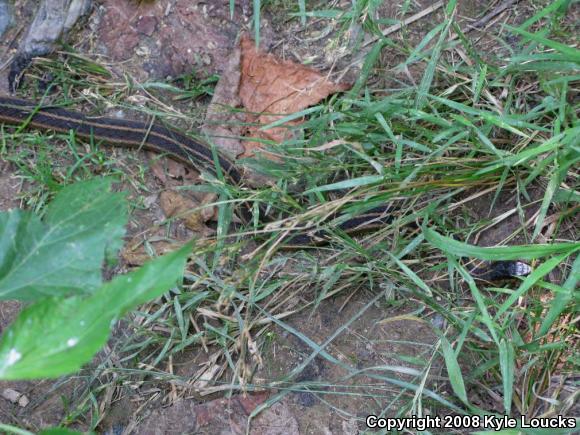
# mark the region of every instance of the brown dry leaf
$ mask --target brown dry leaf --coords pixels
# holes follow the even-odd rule
[[[169,158],[166,163],[167,172],[171,178],[178,179],[185,179],[187,172],[187,170],[183,163],[181,163]]]
[[[152,258],[150,254],[146,249],[144,244],[139,241],[132,241],[125,246],[121,253],[121,255],[126,264],[133,266],[141,266]],[[181,247],[181,245],[177,243],[173,243],[166,240],[160,240],[156,241],[148,241],[158,256],[175,251]]]
[[[166,177],[164,165],[161,159],[155,159],[152,164],[151,162],[150,168],[153,174],[163,185],[167,185],[167,177]],[[149,153],[152,154],[154,153]]]
[[[205,236],[213,234],[213,230],[205,225],[208,216],[208,212],[203,212],[195,201],[174,191],[168,190],[160,193],[160,205],[166,217],[175,217],[183,220],[186,227]],[[212,212],[210,216],[214,216]]]
[[[182,163],[167,157],[161,156],[150,151],[149,155],[152,162],[150,166],[152,172],[157,179],[165,186],[170,187],[182,184],[182,183],[174,182],[174,180],[186,180],[192,182],[199,182],[200,173],[186,166]]]
[[[218,207],[212,206],[214,207],[205,207],[201,209],[200,213],[205,223],[211,220],[217,220],[218,211]],[[204,205],[213,203],[218,200],[218,195],[214,193],[206,193],[201,199],[200,203]]]
[[[286,60],[280,60],[273,55],[256,48],[254,41],[244,35],[240,40],[241,52],[241,74],[239,94],[244,107],[249,113],[247,122],[258,124],[250,129],[245,135],[280,142],[288,139],[288,129],[283,126],[261,131],[260,126],[267,125],[288,115],[302,110],[317,103],[331,94],[349,89],[350,85],[333,83],[328,77],[309,67]],[[245,156],[251,156],[254,149],[261,148],[261,144],[257,142],[245,142]],[[295,120],[294,125],[299,122]]]

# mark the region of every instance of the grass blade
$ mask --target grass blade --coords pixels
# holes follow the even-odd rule
[[[564,310],[569,302],[573,300],[575,295],[576,287],[580,278],[580,255],[576,257],[569,275],[561,289],[556,295],[550,304],[550,308],[544,319],[536,337],[541,337],[546,334],[547,334],[551,327],[556,321]]]
[[[455,353],[451,345],[445,336],[441,335],[440,340],[447,371],[450,383],[454,392],[460,400],[466,404],[469,404],[466,391],[465,385],[460,367]]]
[[[444,27],[439,36],[439,38],[432,52],[431,58],[428,64],[418,89],[417,96],[415,104],[416,108],[422,108],[424,101],[429,93],[430,88],[434,78],[435,70],[438,64],[441,53],[446,40],[449,29],[450,28],[454,18],[454,13],[456,4],[456,0],[450,0],[447,6],[446,12],[448,16]]]
[[[425,237],[432,245],[445,252],[460,257],[471,257],[489,261],[525,259],[529,260],[560,253],[565,253],[570,254],[580,250],[580,242],[572,243],[537,244],[501,247],[480,247],[467,244],[441,235],[432,229],[425,227],[423,230]]]
[[[511,409],[513,392],[515,365],[515,353],[513,344],[505,339],[502,339],[499,344],[499,354],[500,370],[502,375],[502,379],[504,396],[504,409],[507,415],[511,415]]]
[[[545,38],[541,36],[536,33],[530,33],[524,30],[506,25],[505,27],[512,32],[517,33],[521,35],[526,39],[539,43],[543,45],[559,52],[565,55],[570,61],[580,63],[580,50],[552,40]]]

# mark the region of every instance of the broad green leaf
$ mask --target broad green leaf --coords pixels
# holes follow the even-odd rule
[[[88,297],[76,296],[65,298],[47,298],[25,308],[14,323],[5,331],[0,342],[0,379],[19,379],[52,378],[78,371],[83,365],[91,360],[94,355],[107,341],[111,326],[118,318],[129,310],[149,300],[159,296],[173,286],[182,274],[185,262],[192,247],[190,243],[179,250],[153,260],[134,272],[116,278],[110,282],[105,284]]]
[[[104,243],[106,258],[110,259],[116,256],[118,251],[123,245],[123,238],[128,218],[128,211],[125,192],[111,192],[111,188],[114,181],[112,178],[96,178],[82,182],[78,182],[63,188],[48,205],[46,209],[46,215],[43,221],[54,231],[55,237],[59,236],[78,239],[93,237],[100,230],[106,237],[106,243]],[[91,234],[87,234],[89,230],[86,225],[91,225],[94,229]],[[99,264],[99,268],[103,265]]]
[[[127,220],[127,207],[124,193],[111,193],[112,179],[101,178],[78,183],[65,187],[46,208],[46,214],[43,220],[28,212],[14,210],[0,214],[0,299],[32,300],[45,296],[62,296],[75,292],[89,292],[101,285],[101,271],[105,258],[112,258],[121,246]]]
[[[554,254],[567,253],[580,250],[580,243],[566,243],[538,244],[498,247],[480,247],[467,244],[442,235],[432,229],[425,227],[423,230],[425,237],[432,245],[445,252],[461,257],[471,257],[489,261],[527,259],[533,259],[543,257]]]

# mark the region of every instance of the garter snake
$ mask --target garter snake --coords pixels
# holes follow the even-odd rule
[[[63,133],[74,132],[76,136],[86,140],[96,140],[108,145],[128,148],[143,149],[167,155],[192,167],[202,168],[216,175],[216,162],[229,183],[240,186],[243,182],[243,170],[221,153],[213,151],[209,145],[158,123],[147,123],[139,121],[101,117],[91,117],[78,112],[71,111],[55,106],[43,106],[20,99],[0,95],[0,122],[43,130],[50,130]],[[389,214],[390,206],[380,206],[372,209],[363,214],[342,221],[337,227],[348,233],[378,228],[388,223],[393,219]],[[529,274],[529,268],[519,266],[514,262],[497,262],[497,267],[490,266],[489,273],[479,270],[487,278],[499,279]],[[318,244],[326,239],[323,230],[305,233],[300,233],[292,238],[292,243],[300,245]]]
[[[81,113],[54,106],[43,106],[24,100],[0,95],[0,122],[43,130],[50,130],[63,133],[74,132],[77,137],[87,140],[95,140],[113,146],[147,150],[166,155],[195,168],[202,168],[216,176],[216,162],[222,173],[229,183],[240,186],[244,181],[243,170],[222,153],[212,151],[211,146],[159,123],[148,123],[139,121],[100,117],[90,117]],[[377,207],[363,214],[346,220],[339,224],[338,228],[348,233],[375,228],[385,224],[391,220],[387,213],[390,207]],[[293,239],[294,244],[315,244],[324,238],[321,231],[297,234]],[[250,210],[241,210],[247,218]],[[213,158],[217,155],[217,161]]]

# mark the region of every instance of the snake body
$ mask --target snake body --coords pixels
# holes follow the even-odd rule
[[[147,150],[166,155],[187,165],[196,168],[202,168],[215,175],[217,165],[227,181],[234,185],[241,185],[243,181],[243,171],[227,157],[207,144],[156,122],[152,123],[130,120],[101,117],[90,117],[84,114],[53,106],[44,106],[8,96],[0,96],[0,122],[43,130],[50,130],[63,133],[74,132],[77,137],[87,140],[99,141],[106,145]],[[392,220],[388,214],[389,206],[374,208],[361,215],[343,221],[336,227],[348,233],[364,231],[381,226]],[[311,245],[323,243],[327,236],[322,230],[299,233],[292,238],[292,245]],[[241,210],[246,220],[250,214],[250,209]]]
[[[227,157],[207,144],[158,123],[147,123],[138,121],[103,117],[90,117],[84,114],[53,106],[45,106],[24,100],[0,95],[0,123],[4,123],[43,130],[50,130],[63,133],[74,132],[76,136],[86,140],[95,140],[111,146],[148,150],[167,155],[194,168],[202,168],[214,174],[218,165],[222,173],[229,183],[240,186],[243,182],[243,171]],[[336,227],[348,233],[364,231],[379,228],[391,222],[390,206],[380,206],[354,217],[343,219]],[[490,265],[488,271],[478,270],[485,279],[495,279],[526,275],[530,272],[529,268],[519,266],[514,262],[496,262],[496,265]],[[327,234],[321,230],[295,234],[290,241],[295,245],[315,245],[327,241]],[[243,213],[246,218],[251,214],[247,208]]]
[[[93,139],[114,146],[143,149],[169,155],[173,158],[186,164],[204,168],[215,174],[215,163],[211,147],[186,135],[157,123],[148,124],[138,121],[100,117],[89,117],[83,114],[52,106],[43,107],[27,101],[10,97],[0,96],[0,121],[16,125],[23,125],[43,130],[50,130],[65,133],[72,131],[79,137],[88,140]],[[237,185],[242,182],[242,175],[234,163],[224,156],[218,153],[217,157],[221,169],[230,182]]]

